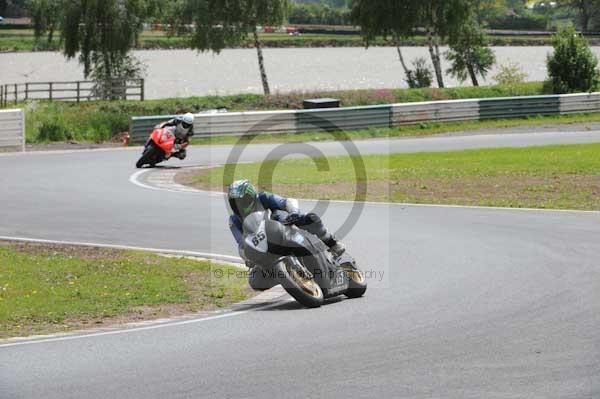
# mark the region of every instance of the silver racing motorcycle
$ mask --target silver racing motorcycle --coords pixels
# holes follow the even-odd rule
[[[325,299],[345,294],[348,298],[358,298],[365,294],[367,287],[365,275],[358,267],[354,259],[346,252],[337,258],[331,254],[326,245],[316,236],[295,226],[288,226],[272,219],[270,210],[262,210],[253,213],[246,217],[243,224],[244,244],[244,254],[247,260],[256,266],[252,273],[260,273],[261,280],[271,280],[270,286],[281,284],[286,291],[301,304],[311,308],[320,307]]]

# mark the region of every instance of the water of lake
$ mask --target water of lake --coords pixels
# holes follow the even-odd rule
[[[267,71],[273,91],[278,92],[372,88],[389,88],[406,87],[403,72],[394,48],[379,47],[370,49],[358,48],[315,48],[265,49]],[[220,55],[185,50],[136,51],[136,56],[147,64],[147,77],[146,90],[148,98],[161,98],[200,95],[247,93],[261,93],[262,89],[259,76],[256,53],[253,49],[224,50]],[[39,53],[0,53],[0,83],[15,83],[41,81],[66,81],[83,79],[82,69],[76,60],[67,61],[60,53],[43,52]],[[517,62],[528,75],[528,80],[543,80],[546,76],[545,60],[552,47],[494,47],[498,63]],[[406,59],[412,60],[418,57],[428,57],[428,49],[419,47],[403,48]],[[456,86],[461,83],[447,76],[446,86]],[[488,82],[492,82],[496,69],[489,74]],[[600,47],[594,47],[594,52],[600,56]]]

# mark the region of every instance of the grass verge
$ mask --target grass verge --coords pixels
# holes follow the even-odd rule
[[[32,101],[25,104],[9,105],[26,109],[26,134],[28,143],[39,143],[73,141],[104,142],[110,140],[114,135],[128,130],[130,116],[167,115],[185,112],[199,112],[209,109],[224,107],[232,111],[272,110],[279,109],[300,109],[304,98],[319,97],[332,97],[339,98],[343,106],[353,106],[473,98],[489,98],[516,95],[535,95],[544,93],[543,82],[533,82],[511,87],[496,86],[478,87],[465,87],[441,89],[406,89],[300,92],[267,96],[251,94],[224,96],[213,96],[141,101],[89,102],[83,103]]]
[[[152,254],[92,248],[0,242],[0,338],[41,334],[115,324],[126,322],[164,317],[219,308],[245,299],[252,294],[243,278],[229,277],[228,270],[237,271],[231,267],[185,259],[168,258]],[[222,278],[213,278],[215,268],[225,271]]]
[[[283,33],[265,33],[260,35],[264,47],[271,48],[308,47],[364,47],[364,41],[360,35],[356,34],[312,33],[305,33],[300,36],[293,36]],[[46,36],[37,42],[32,29],[1,29],[0,34],[0,51],[24,52],[29,51],[59,51],[63,48],[60,39],[60,32],[56,33],[53,42],[48,42]],[[150,31],[145,31],[141,35],[137,45],[137,49],[190,49],[189,38],[168,36],[164,32]],[[491,46],[548,46],[552,44],[552,37],[541,35],[488,35],[489,41]],[[426,36],[416,36],[402,41],[402,46],[426,46]],[[381,38],[376,38],[371,46],[395,46],[392,41]],[[254,48],[253,38],[249,37],[236,48]],[[588,38],[591,45],[598,45],[600,41],[594,38]]]
[[[436,153],[397,154],[362,157],[367,173],[366,179],[357,183],[367,186],[367,196],[361,199],[372,201],[512,207],[594,210],[600,209],[600,144],[586,144],[520,148],[487,149]],[[330,172],[319,172],[314,162],[310,160],[295,160],[237,165],[235,178],[247,178],[257,182],[260,187],[271,189],[271,182],[259,181],[258,177],[261,170],[266,177],[273,173],[272,190],[285,195],[304,198],[355,200],[357,182],[351,158],[347,157],[328,158]],[[223,180],[223,167],[178,177],[180,182],[202,188],[221,189],[230,182]]]

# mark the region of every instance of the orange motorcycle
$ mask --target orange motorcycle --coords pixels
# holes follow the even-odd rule
[[[156,128],[151,134],[145,145],[141,158],[137,161],[136,166],[137,168],[141,168],[145,165],[153,167],[160,163],[169,159],[173,156],[178,157],[178,154],[184,154],[189,144],[189,142],[180,143],[174,134],[167,128]],[[177,145],[177,152],[173,151]]]

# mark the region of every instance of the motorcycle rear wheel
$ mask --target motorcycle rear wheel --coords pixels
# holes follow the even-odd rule
[[[324,303],[324,295],[320,286],[316,283],[314,279],[306,279],[295,269],[293,265],[286,262],[281,262],[276,267],[276,274],[279,278],[280,283],[288,293],[301,304],[309,308],[318,308]]]

